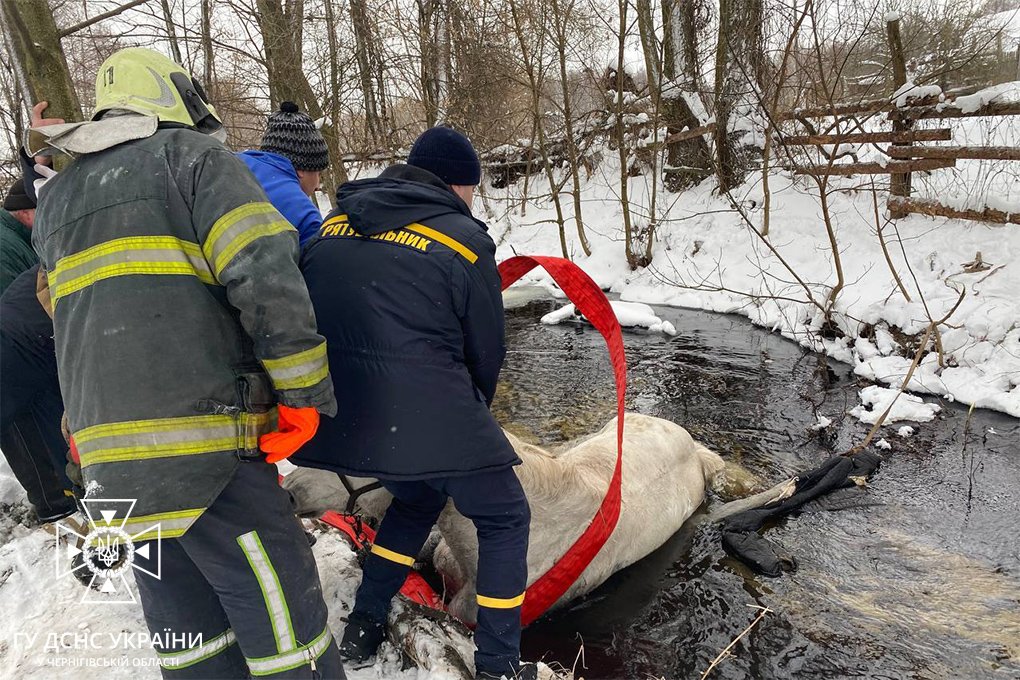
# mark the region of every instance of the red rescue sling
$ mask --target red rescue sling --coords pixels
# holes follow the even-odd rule
[[[579,311],[603,336],[607,344],[616,382],[617,402],[617,457],[614,471],[602,504],[586,529],[557,563],[535,581],[527,590],[521,616],[523,625],[528,625],[547,611],[577,580],[605,544],[617,524],[621,508],[622,452],[626,383],[626,361],[621,328],[609,301],[595,282],[575,264],[562,258],[535,256],[518,256],[502,262],[498,267],[504,290],[537,266],[544,268]]]
[[[601,333],[607,344],[615,378],[617,397],[617,457],[614,472],[602,503],[589,525],[569,549],[551,568],[528,587],[521,614],[522,623],[526,626],[545,613],[577,580],[605,544],[616,526],[621,509],[622,452],[626,382],[626,363],[621,328],[610,303],[596,283],[574,263],[561,258],[537,256],[518,256],[502,262],[498,267],[504,290],[537,266],[544,267],[581,314]],[[368,547],[375,538],[374,532],[352,515],[328,511],[320,519],[346,534],[357,548]],[[413,601],[440,610],[445,608],[442,600],[417,572],[412,570],[400,592]]]

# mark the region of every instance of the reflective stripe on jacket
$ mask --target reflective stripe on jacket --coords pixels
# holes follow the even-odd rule
[[[323,338],[317,334],[307,291],[297,267],[297,232],[267,201],[259,185],[239,160],[216,141],[191,129],[161,129],[154,136],[81,157],[49,183],[39,206],[33,240],[48,275],[61,386],[70,426],[80,453],[89,498],[136,500],[128,529],[144,530],[158,521],[163,537],[181,535],[216,497],[232,475],[241,454],[258,454],[258,435],[274,427],[276,403],[336,412]]]

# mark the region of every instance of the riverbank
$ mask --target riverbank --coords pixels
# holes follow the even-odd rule
[[[885,224],[883,204],[877,221],[872,191],[859,191],[847,180],[828,196],[834,251],[813,182],[781,173],[771,176],[770,236],[762,239],[764,194],[760,175],[753,175],[733,195],[737,203],[715,194],[712,180],[681,194],[659,194],[652,265],[632,272],[625,259],[618,165],[608,152],[582,187],[582,213],[592,255],[584,255],[576,230],[569,194],[562,197],[568,255],[601,285],[622,300],[739,314],[810,349],[852,364],[857,375],[897,389],[909,372],[919,344],[932,320],[948,319],[936,328],[941,350],[924,353],[907,386],[908,390],[1020,416],[1020,267],[1020,227],[916,216]],[[522,183],[502,189],[485,188],[490,231],[498,245],[497,261],[519,254],[562,255],[556,217],[545,176],[531,176],[522,215]],[[646,176],[629,179],[631,218],[637,228],[647,225],[652,193]],[[821,312],[842,271],[843,284],[827,317]],[[527,281],[553,287],[549,278],[534,272]],[[884,246],[878,236],[876,224],[883,227]]]

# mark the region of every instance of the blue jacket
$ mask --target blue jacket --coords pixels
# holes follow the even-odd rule
[[[301,189],[296,172],[290,160],[278,154],[259,151],[246,151],[238,154],[255,176],[271,203],[299,232],[299,239],[302,246],[317,234],[322,222],[321,214],[313,202]]]
[[[301,265],[316,314],[319,333],[327,338],[328,356],[338,403],[337,416],[322,419],[317,435],[291,459],[298,464],[390,480],[427,479],[503,469],[520,461],[489,410],[504,357],[504,315],[494,245],[483,223],[471,217],[468,207],[438,177],[418,168],[396,164],[375,178],[346,183],[337,190],[338,205],[303,253]]]

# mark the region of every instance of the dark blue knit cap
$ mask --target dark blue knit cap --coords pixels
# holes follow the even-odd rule
[[[471,143],[466,136],[448,127],[433,127],[421,134],[415,142],[408,157],[408,165],[428,170],[450,185],[474,186],[479,184],[481,179],[481,166],[477,155]]]

